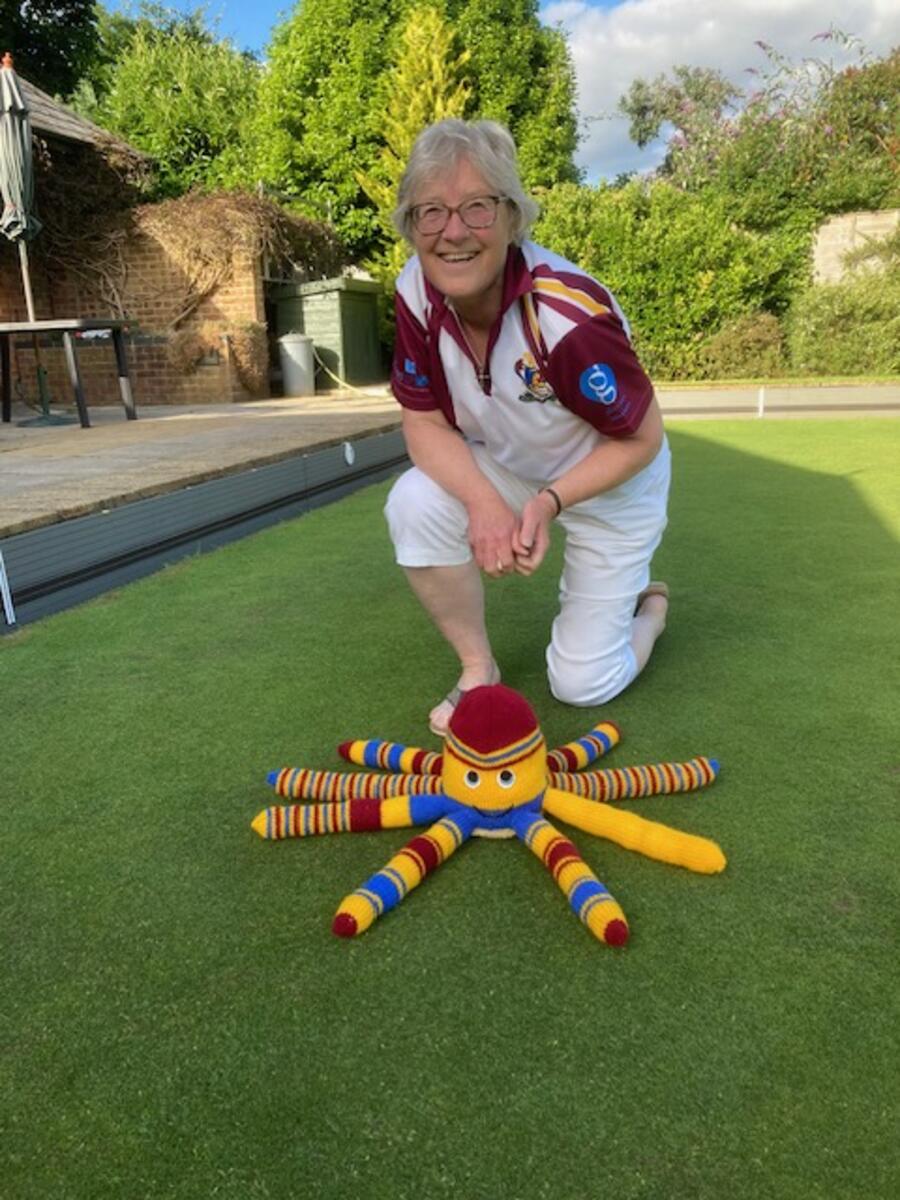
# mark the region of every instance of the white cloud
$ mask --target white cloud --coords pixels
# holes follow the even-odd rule
[[[541,18],[545,24],[560,24],[567,34],[578,81],[578,107],[586,133],[577,158],[590,182],[622,172],[648,169],[658,164],[663,155],[662,142],[641,151],[629,141],[627,119],[591,120],[614,111],[618,101],[636,78],[651,79],[679,64],[717,68],[741,88],[748,85],[747,67],[764,67],[766,59],[754,43],[761,39],[794,61],[809,57],[831,57],[839,66],[849,59],[834,42],[811,41],[814,36],[832,26],[860,38],[868,50],[880,56],[900,42],[900,7],[895,0],[727,0],[626,0],[611,7],[597,7],[584,0],[556,0],[542,7]]]

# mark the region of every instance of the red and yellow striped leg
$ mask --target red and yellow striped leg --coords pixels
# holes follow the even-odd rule
[[[719,771],[719,763],[714,759],[698,757],[686,762],[672,762],[601,770],[581,773],[551,772],[550,777],[551,786],[568,793],[594,801],[607,802],[663,794],[672,794],[701,789],[714,783]]]
[[[477,813],[463,813],[456,805],[452,815],[447,815],[409,842],[381,869],[341,902],[333,922],[332,931],[340,937],[353,937],[365,932],[380,915],[394,907],[431,872],[449,858],[468,838],[477,821]]]
[[[631,812],[605,804],[598,804],[566,793],[552,787],[545,792],[543,806],[545,811],[569,824],[651,858],[702,873],[718,873],[724,869],[726,860],[721,848],[709,839],[685,833],[656,822],[646,820]]]
[[[383,799],[404,795],[439,795],[443,790],[440,777],[431,775],[380,775],[367,772],[333,772],[286,767],[268,774],[268,781],[278,795],[293,799],[339,802],[351,799]]]
[[[548,752],[548,769],[552,772],[566,772],[579,770],[602,756],[619,743],[621,736],[619,728],[614,722],[601,721],[583,737]]]
[[[442,755],[416,747],[408,747],[388,741],[374,739],[349,741],[339,744],[338,753],[350,762],[372,768],[405,774],[426,775],[440,775],[442,770]]]
[[[263,839],[276,840],[345,832],[358,832],[390,828],[400,828],[434,821],[445,813],[450,804],[444,796],[408,796],[382,800],[372,799],[350,799],[343,802],[269,807],[261,811],[252,822],[252,827]]]
[[[541,815],[531,814],[525,820],[516,824],[516,833],[544,864],[568,899],[572,909],[598,940],[608,945],[621,946],[627,942],[629,934],[628,926],[622,909],[588,866],[573,843],[563,835]]]

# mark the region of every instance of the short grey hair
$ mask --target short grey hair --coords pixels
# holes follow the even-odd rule
[[[401,234],[411,241],[413,199],[419,189],[432,178],[445,174],[464,159],[477,169],[491,188],[509,199],[511,208],[510,231],[512,241],[518,244],[525,238],[539,211],[537,203],[526,193],[520,180],[514,141],[506,126],[487,120],[468,122],[453,117],[430,125],[419,134],[413,146],[398,188],[397,206],[393,214],[393,223]]]

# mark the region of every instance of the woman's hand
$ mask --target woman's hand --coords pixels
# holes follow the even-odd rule
[[[556,504],[547,492],[539,492],[524,507],[513,541],[513,550],[515,557],[515,570],[521,575],[530,575],[539,567],[544,558],[550,542],[549,526],[556,513]]]
[[[489,493],[485,492],[476,503],[467,506],[469,525],[469,541],[475,561],[479,568],[491,577],[497,577],[516,569],[515,539],[517,534],[517,516],[500,495],[491,488]]]

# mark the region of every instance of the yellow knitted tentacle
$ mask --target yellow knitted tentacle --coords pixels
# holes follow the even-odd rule
[[[575,773],[569,772],[551,772],[550,778],[551,786],[563,791],[598,801],[607,802],[623,799],[635,799],[654,795],[673,794],[702,789],[716,780],[716,769],[710,759],[701,756],[687,762],[670,762]]]
[[[377,744],[377,769],[398,771],[404,774],[430,774],[439,773],[441,756],[437,753],[413,746],[405,746],[395,743],[378,739],[358,739],[342,745],[341,752],[347,760],[358,765],[366,766],[366,748]],[[388,761],[389,754],[399,749],[401,751],[397,768],[390,768]],[[416,756],[422,756],[418,762]]]
[[[331,802],[348,799],[371,798],[377,799],[418,794],[439,794],[443,790],[440,777],[428,774],[414,775],[392,774],[379,775],[366,772],[337,772],[284,768],[279,773],[274,785],[275,794],[291,799]]]
[[[403,796],[382,800],[380,811],[382,828],[396,828],[409,827],[413,825],[410,812],[411,797]]]
[[[648,857],[702,873],[717,873],[724,869],[726,860],[721,848],[709,839],[685,833],[656,822],[646,820],[633,813],[607,805],[597,804],[565,793],[555,788],[549,788],[545,794],[543,807],[545,811],[578,828]]]
[[[623,910],[613,896],[607,892],[603,895],[595,897],[584,904],[577,914],[599,940],[605,941],[605,933],[611,921],[616,920],[622,921],[627,926],[627,921]],[[579,885],[587,881],[599,882],[596,876],[582,859],[565,864],[556,879],[560,887],[571,901],[571,895]]]
[[[395,906],[433,870],[447,860],[467,837],[451,817],[444,817],[414,838],[389,860],[383,868],[342,901],[335,916],[335,931],[344,936],[357,936],[367,930],[385,909],[385,903],[374,889],[379,886],[379,877],[395,889],[398,896],[387,903],[388,908]],[[341,922],[350,916],[356,924],[352,931],[340,927]]]
[[[371,926],[383,910],[381,903],[376,894],[361,888],[347,896],[342,902],[339,908],[339,912],[352,916],[356,920],[358,932],[362,933]]]
[[[621,736],[618,726],[608,721],[601,721],[590,730],[583,738],[567,743],[563,746],[549,752],[547,758],[548,766],[551,771],[567,772],[574,765],[569,761],[568,752],[576,758],[575,768],[579,769],[596,760],[619,743]]]
[[[524,839],[526,844],[547,868],[579,918],[597,939],[605,943],[608,939],[618,945],[624,944],[628,936],[628,926],[623,910],[586,863],[575,845],[542,816],[532,825]],[[614,939],[610,927],[614,921],[619,929]]]

